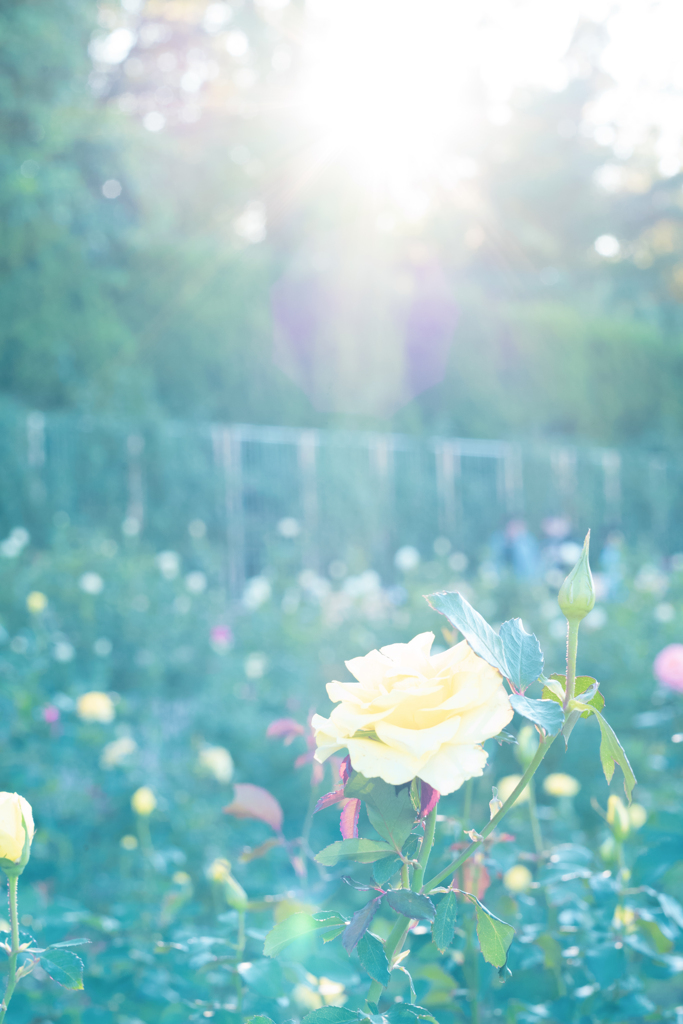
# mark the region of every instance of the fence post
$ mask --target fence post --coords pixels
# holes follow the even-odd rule
[[[224,496],[225,531],[227,550],[227,584],[230,597],[237,599],[242,592],[245,580],[245,563],[246,559],[245,542],[243,495],[242,452],[242,433],[239,426],[229,427],[217,426],[212,428],[212,438],[215,463],[219,465],[223,480]]]
[[[302,547],[304,568],[318,572],[319,566],[318,520],[317,461],[318,434],[313,430],[300,431],[297,443],[297,451],[301,485],[301,494],[303,525]]]
[[[439,529],[441,534],[453,542],[456,540],[456,533],[461,527],[461,505],[460,496],[461,474],[461,446],[457,440],[438,439],[435,444],[436,478],[439,515]]]

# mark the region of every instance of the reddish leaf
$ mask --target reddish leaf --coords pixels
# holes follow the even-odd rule
[[[440,798],[440,792],[421,780],[421,797],[420,818],[426,817],[436,805]]]
[[[270,738],[282,738],[285,745],[291,744],[296,737],[304,734],[305,730],[304,726],[292,718],[280,718],[270,723],[266,731],[266,736]]]
[[[358,825],[361,803],[361,799],[349,799],[341,812],[340,821],[340,828],[343,839],[355,838],[359,838]]]
[[[326,794],[319,799],[314,809],[313,813],[315,813],[339,802],[344,799],[344,791],[343,787]]]
[[[348,754],[342,761],[339,770],[339,775],[342,782],[344,784],[349,781],[352,773],[352,769],[350,757]]]
[[[236,783],[234,787],[234,799],[230,804],[223,808],[224,813],[230,814],[238,818],[252,818],[263,821],[269,825],[277,832],[281,832],[284,817],[282,809],[276,798],[267,789],[248,783]]]

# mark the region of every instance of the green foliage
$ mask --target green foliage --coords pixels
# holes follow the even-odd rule
[[[370,977],[382,985],[387,985],[390,979],[389,968],[387,959],[382,942],[370,932],[366,931],[359,941],[356,948],[361,965]]]
[[[554,735],[561,729],[564,722],[564,712],[554,701],[542,699],[531,699],[519,694],[512,694],[509,699],[514,711],[543,728],[548,735]]]
[[[389,843],[360,838],[351,838],[342,841],[338,841],[320,851],[315,858],[318,863],[325,866],[333,866],[343,859],[351,859],[363,863],[371,863],[386,857],[392,848]]]
[[[442,954],[451,944],[454,938],[457,918],[457,895],[453,892],[447,892],[437,906],[436,914],[432,926],[432,939]]]
[[[324,914],[314,915],[302,913],[295,913],[276,925],[268,934],[265,939],[263,951],[266,956],[275,957],[285,950],[290,944],[312,933],[319,933],[323,934],[338,930],[340,926],[346,926],[347,923],[343,917],[335,912],[329,912]]]
[[[503,969],[507,965],[508,952],[516,930],[510,925],[495,916],[477,900],[475,900],[476,926],[481,951],[484,959],[498,969]]]
[[[503,640],[461,594],[457,593],[436,593],[428,596],[427,601],[434,610],[443,614],[462,635],[474,652],[500,671],[504,677],[509,678],[509,670],[506,661]]]
[[[400,853],[413,827],[415,816],[408,787],[396,788],[377,778],[367,779],[359,773],[355,773],[343,790],[347,798],[361,798],[365,803],[370,823],[384,840],[393,846],[396,852]]]
[[[387,891],[386,901],[392,909],[408,918],[434,920],[436,911],[433,903],[428,897],[421,894],[412,892],[406,888]]]
[[[39,959],[40,965],[51,978],[65,988],[73,990],[83,989],[83,961],[76,955],[65,949],[60,949],[55,945],[41,953]]]
[[[506,665],[510,674],[507,678],[517,687],[523,689],[535,682],[542,673],[544,661],[538,639],[532,634],[527,633],[523,626],[521,619],[517,618],[503,623],[500,628],[499,634],[503,644]]]

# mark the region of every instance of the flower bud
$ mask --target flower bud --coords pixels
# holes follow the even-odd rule
[[[589,549],[590,531],[588,531],[580,558],[571,572],[567,577],[561,587],[558,596],[558,604],[568,621],[580,622],[593,608],[595,604],[595,591],[589,563]]]
[[[31,846],[35,831],[31,806],[23,797],[15,793],[1,792],[0,797],[0,867],[9,875],[17,875],[21,874],[29,859]]]
[[[607,821],[617,842],[622,842],[628,835],[631,829],[631,825],[627,809],[619,797],[615,795],[610,795],[608,799],[607,814]]]
[[[135,791],[131,798],[131,805],[135,813],[143,817],[148,817],[155,809],[157,805],[157,801],[154,792],[148,786],[142,786]]]
[[[113,721],[116,713],[114,704],[111,698],[107,693],[100,691],[89,691],[79,696],[76,703],[76,711],[79,718],[83,721],[107,724]]]
[[[533,876],[527,867],[521,864],[517,864],[508,869],[503,876],[503,883],[510,893],[522,893],[528,891],[533,881]]]
[[[222,886],[228,905],[239,911],[246,911],[248,904],[248,897],[245,891],[236,879],[232,875],[230,862],[221,858],[215,860],[209,868],[208,873],[211,880]]]
[[[498,794],[497,788],[494,786],[492,789],[492,798],[489,802],[490,818],[493,819],[497,813],[503,808],[503,802]]]

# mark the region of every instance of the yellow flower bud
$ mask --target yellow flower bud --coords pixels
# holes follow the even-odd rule
[[[543,786],[544,791],[548,794],[555,797],[573,797],[577,795],[581,788],[579,781],[575,778],[565,773],[551,773],[544,779]]]
[[[39,591],[33,591],[27,596],[26,605],[29,612],[36,615],[42,613],[46,608],[48,604],[48,599],[46,595]]]
[[[145,817],[149,816],[155,809],[157,805],[157,801],[154,792],[148,786],[142,786],[136,790],[131,799],[131,805],[136,814]]]
[[[247,909],[248,903],[248,896],[240,884],[232,875],[230,862],[222,858],[217,858],[209,867],[208,874],[211,879],[222,886],[227,903],[236,910],[243,911]]]
[[[136,849],[139,845],[137,837],[131,834],[127,834],[122,837],[120,841],[120,846],[125,850],[130,852]]]
[[[615,795],[610,795],[608,799],[607,814],[607,821],[617,842],[623,841],[628,835],[631,829],[628,811],[621,799]]]
[[[628,808],[628,815],[630,824],[632,829],[637,830],[641,828],[645,823],[648,817],[647,810],[641,805],[637,803],[632,803]]]
[[[108,724],[115,718],[115,708],[113,702],[107,693],[100,691],[89,691],[78,698],[76,705],[77,715],[84,721]]]
[[[523,776],[514,774],[501,778],[496,784],[499,798],[504,802],[509,798],[514,790],[521,780]],[[515,806],[529,801],[529,791],[527,785],[515,802]]]
[[[558,596],[558,603],[567,620],[577,622],[581,621],[593,608],[595,604],[595,591],[589,561],[589,550],[590,530],[585,539],[582,552],[577,563],[565,580],[560,589]]]
[[[175,884],[185,886],[191,883],[191,876],[187,872],[183,871],[177,871],[172,875],[172,880]]]
[[[7,874],[20,874],[28,861],[35,830],[31,806],[23,797],[15,793],[0,792],[0,865]]]
[[[503,876],[503,882],[508,891],[515,893],[522,893],[528,891],[533,881],[533,876],[527,867],[521,864],[517,864],[510,868]]]

